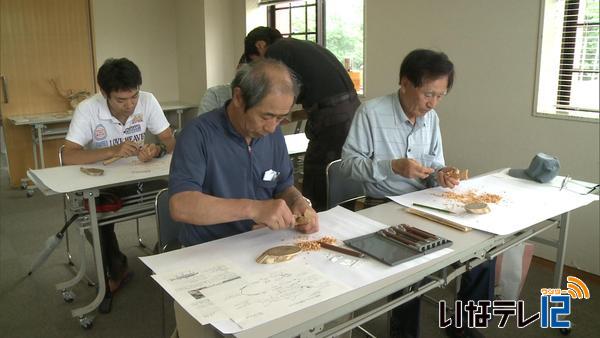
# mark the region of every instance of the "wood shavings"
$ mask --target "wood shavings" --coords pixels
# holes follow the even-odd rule
[[[320,239],[316,240],[300,240],[295,244],[303,251],[316,251],[320,250],[321,246],[320,243],[325,243],[333,245],[335,245],[337,241],[336,238],[329,236],[325,236]]]
[[[496,194],[484,193],[479,193],[474,190],[470,190],[463,193],[458,193],[450,191],[449,192],[445,192],[440,195],[441,197],[465,204],[478,203],[498,203],[502,200],[502,196]]]

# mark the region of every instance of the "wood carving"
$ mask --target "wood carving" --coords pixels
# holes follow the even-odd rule
[[[87,91],[79,91],[75,92],[74,90],[70,89],[65,91],[58,85],[56,79],[50,79],[49,81],[55,89],[59,95],[69,102],[72,109],[75,109],[80,102],[91,96],[91,93]]]

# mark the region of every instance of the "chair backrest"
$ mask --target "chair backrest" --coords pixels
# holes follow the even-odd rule
[[[59,166],[63,166],[63,153],[65,145],[64,144],[60,146],[58,150]]]
[[[178,239],[180,229],[183,225],[182,223],[174,221],[170,216],[169,205],[169,196],[168,189],[161,189],[156,196],[155,205],[158,240],[158,253],[165,252],[180,248],[181,246]]]
[[[341,164],[341,158],[328,164],[326,168],[327,199],[327,209],[328,209],[357,198],[364,197],[364,190],[361,182],[349,179],[343,175],[340,170]]]

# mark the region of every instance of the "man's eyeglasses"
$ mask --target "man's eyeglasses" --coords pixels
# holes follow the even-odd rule
[[[441,99],[447,95],[447,92],[439,93],[437,93],[433,91],[422,91],[421,93],[425,98],[430,99],[434,98]]]
[[[560,191],[564,190],[563,189],[571,191],[582,195],[586,195],[592,193],[600,188],[600,184],[598,184],[594,186],[590,186],[582,184],[576,181],[573,181],[571,176],[567,175],[563,180],[560,187]],[[582,193],[582,189],[578,188],[577,191],[573,189],[569,189],[568,186],[569,184],[573,184],[578,186],[584,189]]]

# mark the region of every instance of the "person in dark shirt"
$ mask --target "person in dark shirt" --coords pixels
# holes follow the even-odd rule
[[[180,233],[180,240],[183,245],[190,246],[235,235],[265,226],[273,230],[293,229],[302,233],[313,233],[319,230],[318,216],[310,204],[293,185],[293,173],[284,138],[278,124],[289,114],[299,90],[297,81],[286,65],[276,60],[263,60],[240,66],[231,84],[233,96],[225,105],[200,116],[185,127],[178,138],[171,164],[169,183],[170,198],[169,202],[170,214],[173,219],[185,224]],[[179,337],[221,337],[220,333],[210,325],[202,325],[181,307],[178,303],[174,301],[175,315]]]
[[[278,124],[288,115],[298,91],[298,85],[287,66],[276,60],[262,60],[245,65],[238,70],[231,85],[233,97],[222,107],[202,115],[184,128],[180,135],[172,158],[169,181],[170,213],[174,220],[186,223],[180,234],[181,244],[190,246],[246,232],[258,226],[266,226],[272,229],[286,229],[292,227],[300,232],[310,233],[318,231],[318,219],[310,204],[293,185],[293,173],[284,138]],[[304,216],[306,223],[298,224],[295,216]]]
[[[303,194],[311,200],[316,211],[326,210],[326,185],[325,170],[328,163],[340,158],[341,150],[349,130],[354,114],[360,103],[358,99],[352,82],[345,68],[333,54],[325,48],[310,41],[282,37],[281,33],[276,29],[262,26],[254,29],[245,37],[245,54],[247,59],[251,60],[262,57],[272,58],[280,60],[295,72],[302,84],[301,92],[297,101],[307,113],[308,121],[305,130],[306,134],[310,141],[304,160]]]

